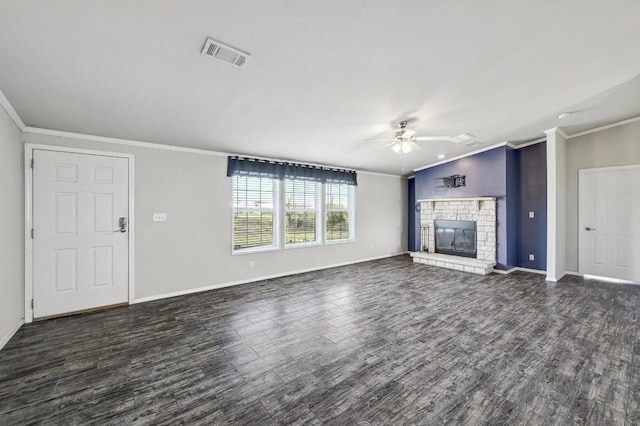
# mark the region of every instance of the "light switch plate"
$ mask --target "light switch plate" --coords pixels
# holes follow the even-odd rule
[[[529,254],[529,261],[534,261],[535,259],[535,258],[534,254]]]
[[[153,221],[156,222],[165,222],[167,219],[166,213],[153,213]]]
[[[529,211],[529,218],[534,218],[535,216],[535,215],[534,211]]]

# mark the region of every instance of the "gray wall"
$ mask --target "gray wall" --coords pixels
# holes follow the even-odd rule
[[[24,317],[24,208],[23,147],[21,141],[21,132],[2,107],[0,107],[0,223],[2,223],[2,236],[0,240],[0,341],[4,342],[8,335]]]
[[[349,243],[284,250],[251,254],[231,255],[231,181],[226,176],[226,157],[164,150],[32,134],[26,133],[26,142],[135,154],[135,269],[136,286],[135,295],[137,299],[221,284],[298,271],[405,252],[407,245],[407,197],[406,180],[399,177],[359,173],[356,194],[356,242]],[[153,212],[167,213],[167,222],[151,222]],[[250,261],[254,262],[254,268],[249,268]]]
[[[567,243],[566,247],[567,257],[566,267],[568,271],[578,272],[578,169],[640,164],[640,121],[629,124],[567,140],[566,178],[567,190],[567,226],[566,233]]]

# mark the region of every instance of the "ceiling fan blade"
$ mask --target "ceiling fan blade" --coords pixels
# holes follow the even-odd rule
[[[450,138],[450,142],[455,143],[466,142],[470,142],[475,141],[476,137],[474,135],[467,133],[466,133]]]
[[[423,149],[422,147],[413,141],[409,141],[405,142],[408,143],[411,147],[413,151],[419,151]]]
[[[402,136],[402,137],[406,139],[411,138],[416,134],[416,131],[412,130],[405,130]]]
[[[420,136],[422,137],[417,137],[413,138],[414,140],[421,141],[451,141],[451,137],[449,136]]]
[[[397,143],[394,141],[376,147],[376,149],[380,149],[389,147],[394,145]]]
[[[382,139],[370,139],[364,141],[366,142],[391,142],[395,141],[395,138],[384,138]]]

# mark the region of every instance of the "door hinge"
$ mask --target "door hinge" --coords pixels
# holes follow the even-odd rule
[[[31,237],[33,240],[34,236],[34,228],[31,228]]]
[[[34,307],[34,300],[32,297],[31,302],[31,309],[35,308]]]
[[[32,157],[30,165],[33,170],[34,167],[34,160]]]

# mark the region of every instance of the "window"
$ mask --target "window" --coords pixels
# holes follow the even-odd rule
[[[278,234],[277,207],[279,181],[273,179],[247,176],[233,176],[233,245],[234,251],[261,248],[278,248]]]
[[[326,231],[325,238],[327,242],[353,239],[353,186],[344,184],[335,184],[327,183],[325,186],[325,219],[326,223],[325,227]]]
[[[331,183],[322,183],[305,179],[287,179],[281,180],[268,177],[233,175],[232,180],[232,241],[234,253],[249,253],[259,251],[299,247],[317,244],[354,241],[354,185]]]
[[[303,180],[285,180],[284,183],[285,188],[284,192],[285,196],[284,214],[285,244],[288,246],[299,244],[306,244],[319,242],[319,231],[318,227],[320,215],[318,213],[320,203],[318,199],[319,191],[319,183]]]

